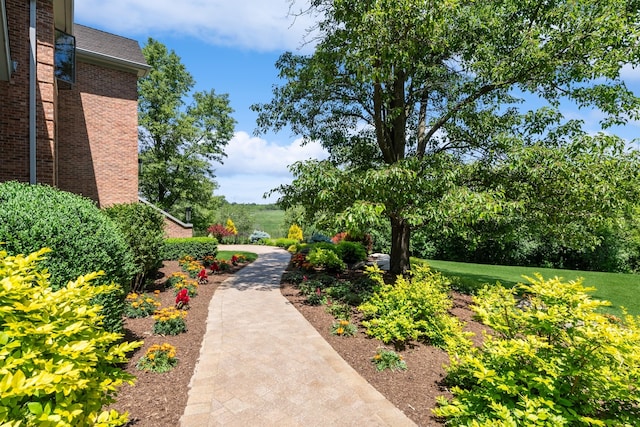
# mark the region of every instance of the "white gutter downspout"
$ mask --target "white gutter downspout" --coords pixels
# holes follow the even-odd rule
[[[37,71],[36,54],[37,41],[36,38],[36,0],[30,0],[30,24],[29,31],[30,53],[29,78],[29,167],[30,184],[36,184],[36,143],[37,139],[36,118],[36,75]]]

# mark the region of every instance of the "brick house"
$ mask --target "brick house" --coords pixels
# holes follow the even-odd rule
[[[150,68],[147,64],[137,41],[73,23],[73,0],[0,0],[0,182],[11,180],[46,184],[90,198],[101,208],[117,203],[138,202],[138,162],[137,79],[146,75]],[[168,236],[191,236],[193,225],[182,223],[164,212]]]
[[[136,41],[73,23],[73,0],[0,0],[0,181],[13,180],[46,184],[91,198],[101,207],[117,203],[136,202],[138,198],[137,108],[137,80],[149,70],[139,45]]]

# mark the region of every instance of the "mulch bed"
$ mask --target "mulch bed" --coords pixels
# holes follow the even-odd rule
[[[144,346],[136,351],[124,369],[138,377],[135,385],[121,388],[115,404],[110,407],[122,412],[129,411],[130,426],[141,427],[176,427],[187,403],[189,383],[199,356],[201,343],[205,333],[209,303],[218,285],[242,266],[227,273],[209,276],[209,285],[200,286],[198,295],[192,299],[186,321],[188,332],[179,335],[165,337],[152,334],[153,318],[127,319],[125,326],[128,338],[144,341]],[[361,326],[354,337],[340,337],[331,334],[331,327],[335,319],[327,312],[325,306],[310,306],[295,287],[288,283],[283,283],[280,288],[282,293],[316,329],[325,340],[364,378],[419,426],[439,426],[444,425],[432,416],[431,410],[436,406],[436,396],[450,396],[441,383],[445,375],[444,367],[449,361],[447,354],[440,349],[416,342],[400,352],[409,367],[406,371],[377,371],[371,360],[379,347],[387,347],[380,341],[367,337]],[[177,347],[178,366],[168,373],[159,374],[143,372],[136,369],[135,364],[151,345],[167,342]],[[451,311],[467,324],[466,328],[480,337],[484,326],[472,320],[472,313],[468,306],[471,300],[469,296],[454,293],[454,307]],[[170,274],[181,270],[177,262],[166,262],[161,272],[165,276],[156,281],[157,288],[162,290],[160,297],[163,307],[173,306],[176,297],[171,289],[163,290],[163,283]],[[357,323],[357,317],[352,317],[353,323]]]
[[[142,427],[174,427],[178,425],[187,403],[189,384],[199,356],[201,344],[206,330],[206,324],[209,303],[220,283],[244,266],[240,265],[222,274],[209,275],[209,283],[199,286],[198,295],[191,298],[186,319],[187,332],[174,336],[160,336],[152,333],[154,321],[152,317],[131,319],[125,319],[125,332],[127,340],[143,340],[145,344],[134,352],[124,369],[138,378],[133,386],[125,385],[119,391],[116,403],[109,408],[129,413],[129,426]],[[167,342],[177,348],[178,365],[170,371],[165,373],[144,372],[137,369],[135,365],[151,345]],[[165,289],[165,281],[172,273],[182,271],[177,261],[165,261],[154,287],[145,290],[151,294],[156,289],[160,290],[159,299],[162,308],[174,306],[176,297],[173,289]]]

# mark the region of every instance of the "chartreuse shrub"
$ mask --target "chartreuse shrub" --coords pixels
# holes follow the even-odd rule
[[[448,294],[449,284],[442,274],[430,270],[428,266],[417,266],[411,273],[410,279],[399,276],[394,284],[386,284],[383,279],[383,273],[376,265],[366,269],[370,278],[376,282],[373,295],[357,308],[364,314],[365,319],[361,324],[366,327],[367,334],[381,340],[386,344],[391,343],[398,347],[402,347],[411,340],[424,341],[436,346],[452,351],[466,348],[469,344],[466,334],[462,332],[462,324],[447,312],[453,306]]]
[[[64,286],[67,282],[91,271],[104,271],[104,275],[95,278],[92,283],[96,285],[115,283],[121,285],[110,292],[97,295],[95,302],[103,307],[103,326],[113,332],[121,331],[125,296],[136,270],[131,249],[112,220],[89,199],[44,185],[32,185],[15,182],[0,183],[0,241],[5,244],[1,247],[11,255],[31,253],[48,246],[52,251],[42,263],[42,267],[48,269],[51,275],[49,280],[54,289]]]
[[[312,267],[320,268],[324,268],[329,271],[334,272],[345,270],[346,265],[334,251],[320,248],[318,247],[313,247],[306,257],[306,259]]]
[[[545,280],[539,274],[527,284],[521,284],[511,290],[501,286],[485,287],[475,299],[475,310],[480,319],[495,331],[495,335],[486,335],[482,347],[472,349],[466,354],[452,360],[447,377],[454,397],[450,401],[440,396],[435,414],[447,419],[447,425],[472,426],[640,426],[640,331],[637,318],[627,315],[622,319],[598,312],[607,302],[591,299],[587,292],[594,290],[582,286],[581,280],[565,282],[557,278]]]
[[[121,343],[122,335],[105,331],[101,326],[100,307],[92,304],[98,294],[112,291],[116,286],[110,285],[95,286],[91,283],[101,274],[91,273],[80,277],[57,290],[50,287],[49,274],[39,266],[44,264],[44,255],[49,249],[43,249],[28,255],[8,256],[6,251],[0,251],[0,426],[23,426],[114,426],[126,423],[127,417],[114,411],[102,411],[103,406],[113,402],[118,387],[124,383],[133,383],[134,378],[117,366],[127,361],[126,353],[140,346],[141,342]]]
[[[162,264],[162,250],[164,243],[164,218],[155,208],[144,203],[115,204],[104,210],[113,221],[129,245],[134,256],[134,263],[136,267],[136,274],[131,287],[131,291],[138,292],[144,291],[145,278],[152,276]]]
[[[296,224],[292,224],[289,229],[288,232],[287,238],[290,239],[294,240],[297,242],[299,242],[303,240],[303,231],[301,227],[300,227]]]

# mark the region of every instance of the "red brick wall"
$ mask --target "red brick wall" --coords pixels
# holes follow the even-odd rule
[[[129,203],[138,201],[137,124],[137,75],[77,61],[76,83],[71,89],[59,91],[58,126],[58,153],[59,187],[64,190],[84,195],[96,201],[101,208],[116,203]]]
[[[18,68],[9,82],[0,81],[0,181],[14,180],[29,181],[29,64],[30,60],[29,43],[29,2],[21,0],[6,0],[11,59],[18,62]],[[55,184],[55,162],[54,158],[55,142],[54,116],[55,112],[55,90],[53,74],[53,51],[54,37],[53,6],[50,0],[39,0],[37,4],[37,100],[36,117],[37,137],[37,181],[49,184]]]
[[[165,233],[166,237],[175,238],[182,238],[193,237],[193,228],[186,228],[176,222],[165,216],[164,218],[165,226]]]

